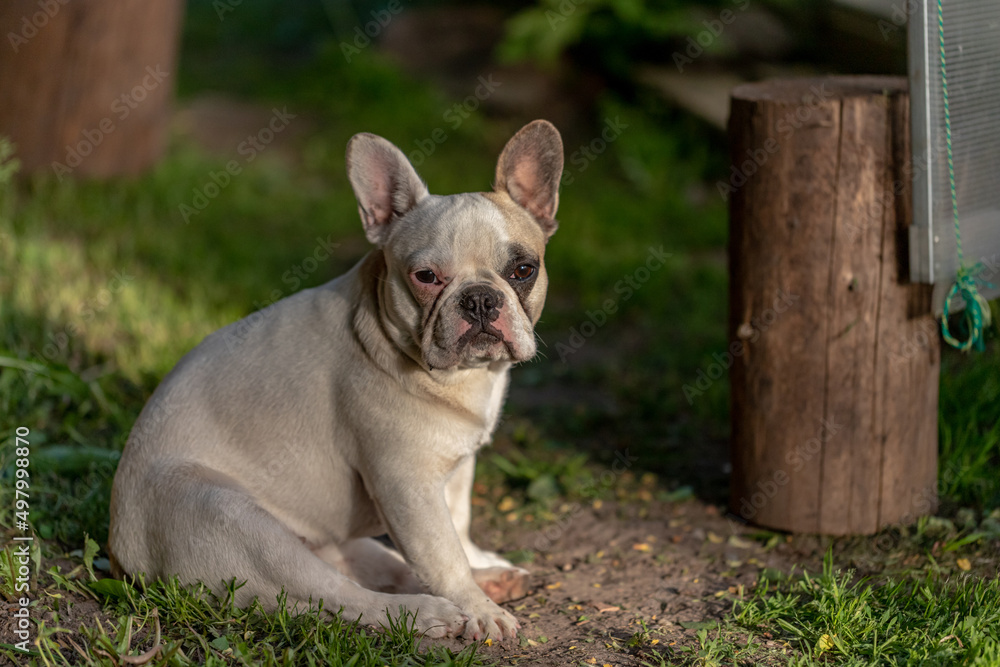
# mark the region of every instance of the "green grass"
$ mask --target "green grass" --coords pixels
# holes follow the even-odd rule
[[[1000,580],[966,576],[947,578],[929,572],[925,575],[888,581],[856,580],[852,572],[836,572],[828,555],[822,573],[812,576],[805,574],[778,582],[763,579],[748,599],[735,603],[734,624],[759,636],[766,632],[778,642],[786,644],[797,656],[796,664],[824,664],[831,661],[844,665],[953,665],[1000,665]]]
[[[778,665],[814,666],[835,664],[849,667],[873,665],[961,665],[983,667],[1000,666],[1000,580],[967,575],[949,576],[933,569],[896,577],[860,577],[853,571],[836,570],[830,551],[819,573],[766,571],[754,589],[734,599],[732,613],[722,622],[696,622],[695,644],[675,649],[653,648],[650,635],[642,638],[638,654],[641,664],[651,667],[678,664],[714,667],[725,665]]]
[[[368,54],[347,65],[334,45],[315,39],[308,53],[291,53],[272,64],[264,51],[214,60],[203,20],[189,22],[180,88],[187,95],[226,80],[229,90],[284,106],[316,128],[296,146],[295,161],[267,150],[187,224],[178,210],[229,158],[208,156],[177,136],[158,168],[132,181],[60,183],[43,175],[0,186],[0,508],[14,504],[10,480],[16,426],[31,428],[31,521],[40,541],[43,585],[55,596],[62,590],[95,597],[111,621],[73,636],[84,652],[57,646],[67,611],[58,597],[46,598],[59,612],[43,631],[43,664],[111,664],[99,654],[135,649],[159,624],[165,652],[151,664],[186,664],[184,658],[230,664],[326,664],[331,655],[358,656],[356,664],[477,664],[471,653],[418,655],[413,634],[400,627],[383,636],[359,632],[347,621],[233,610],[173,585],[156,583],[124,598],[94,592],[86,566],[74,574],[50,571],[51,560],[75,549],[69,561],[82,564],[89,535],[100,545],[106,540],[110,486],[118,454],[140,409],[163,375],[207,334],[294,289],[282,276],[312,254],[319,238],[336,245],[330,260],[304,279],[299,288],[326,282],[355,262],[367,249],[343,165],[343,148],[354,131],[379,132],[407,150],[438,127],[451,101]],[[706,184],[719,169],[722,142],[645,96],[626,102],[609,96],[595,112],[595,137],[604,118],[618,118],[628,126],[606,152],[562,188],[559,229],[548,248],[551,292],[539,330],[546,358],[515,371],[514,382],[522,386],[572,385],[602,388],[619,407],[596,405],[534,413],[530,420],[508,420],[500,439],[530,454],[520,457],[505,448],[486,478],[545,519],[547,506],[608,491],[594,487],[595,466],[622,444],[643,455],[634,473],[658,472],[665,494],[689,494],[684,443],[724,440],[727,435],[727,385],[719,381],[691,406],[679,389],[725,342],[725,209]],[[719,633],[703,630],[698,651],[682,658],[709,664],[771,653],[757,644],[762,631],[789,643],[795,661],[852,664],[876,655],[892,664],[934,664],[945,652],[971,664],[996,657],[996,637],[987,631],[996,614],[996,583],[928,577],[931,565],[891,585],[870,581],[860,584],[830,571],[813,578],[761,585]],[[941,493],[948,511],[971,509],[978,522],[1000,503],[1000,349],[993,340],[984,356],[945,355],[941,389]],[[497,154],[516,126],[475,113],[418,169],[434,193],[489,189]],[[559,361],[555,346],[615,292],[612,285],[644,262],[651,244],[673,255],[599,330],[583,351],[595,360],[574,369]],[[887,614],[904,639],[896,643],[869,629]],[[961,604],[979,595],[981,615],[959,614]],[[933,545],[918,541],[905,547],[913,553],[933,553]],[[815,653],[822,635],[838,635],[831,648]],[[940,632],[962,633],[963,652]],[[586,138],[567,141],[567,154],[572,154]],[[0,526],[11,528],[6,508]]]
[[[318,606],[290,611],[282,605],[277,611],[266,613],[256,603],[245,609],[232,604],[237,584],[230,584],[226,597],[218,600],[202,586],[182,587],[176,580],[147,583],[142,579],[129,583],[109,579],[97,580],[92,569],[80,567],[66,574],[53,567],[47,576],[54,584],[45,591],[53,600],[53,617],[38,624],[39,645],[33,655],[47,665],[116,664],[110,656],[147,657],[141,664],[166,665],[261,665],[265,666],[324,665],[359,667],[391,664],[418,667],[471,667],[481,664],[474,643],[457,654],[437,645],[421,649],[420,635],[413,630],[414,616],[402,613],[383,631],[375,632]],[[59,590],[101,602],[107,620],[95,625],[84,625],[77,636],[59,626],[73,609],[62,599]],[[0,653],[18,661],[24,657],[7,646],[0,645]],[[88,556],[97,552],[99,546],[88,539]]]
[[[1000,475],[996,474],[1000,460],[1000,348],[995,343],[986,353],[967,357],[955,354],[946,355],[943,360],[940,396],[941,423],[940,434],[941,459],[940,464],[940,493],[950,505],[961,507],[971,506],[987,510],[1000,507]],[[994,323],[998,320],[999,313],[994,301]]]

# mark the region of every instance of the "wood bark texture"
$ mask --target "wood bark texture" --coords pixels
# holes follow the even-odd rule
[[[137,174],[156,162],[163,152],[176,73],[177,46],[183,3],[179,0],[5,0],[0,5],[0,32],[4,42],[0,48],[0,133],[12,139],[25,172],[50,170],[60,177],[102,177]]]
[[[837,535],[869,534],[892,524],[911,521],[937,507],[937,409],[941,343],[931,311],[931,286],[908,283],[906,232],[911,220],[909,101],[905,79],[886,77],[829,77],[763,82],[734,88],[729,126],[732,166],[728,181],[719,185],[730,201],[730,317],[732,460],[731,511],[748,521],[780,530]]]

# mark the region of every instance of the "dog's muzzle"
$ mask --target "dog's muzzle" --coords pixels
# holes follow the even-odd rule
[[[460,350],[471,344],[475,347],[484,347],[504,342],[504,335],[492,324],[500,317],[500,310],[504,304],[504,295],[497,290],[487,285],[476,285],[467,289],[458,300],[459,311],[462,318],[472,326],[458,340]]]

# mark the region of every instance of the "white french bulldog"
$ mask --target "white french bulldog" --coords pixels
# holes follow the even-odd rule
[[[168,374],[137,419],[112,486],[110,548],[116,572],[201,581],[220,593],[230,579],[247,582],[236,594],[241,606],[255,598],[273,608],[282,589],[289,605],[324,602],[324,608],[376,626],[404,609],[416,613],[416,627],[433,637],[513,638],[519,627],[514,617],[495,603],[525,594],[527,573],[469,540],[470,498],[477,449],[490,442],[505,396],[510,365],[536,355],[533,327],[543,308],[548,283],[542,255],[554,230],[564,152],[559,132],[541,119],[525,126],[508,142],[498,161],[495,192],[433,196],[400,150],[382,137],[358,133],[347,146],[347,167],[366,235],[377,247],[346,274],[322,286],[297,293],[207,337]],[[398,552],[372,538],[388,532]]]

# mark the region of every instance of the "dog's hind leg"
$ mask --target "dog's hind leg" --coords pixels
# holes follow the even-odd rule
[[[339,545],[326,545],[313,551],[317,556],[366,589],[388,593],[407,594],[425,593],[426,589],[413,573],[411,568],[397,551],[372,538],[361,538],[351,540]]]
[[[345,619],[372,625],[387,625],[387,614],[397,617],[401,606],[417,614],[416,627],[431,636],[460,635],[466,619],[458,607],[443,598],[426,595],[391,595],[364,589],[317,556],[299,537],[228,477],[199,466],[186,466],[146,477],[141,488],[130,490],[147,496],[136,503],[125,492],[120,505],[142,506],[146,516],[124,516],[120,506],[111,546],[123,568],[132,574],[142,571],[161,577],[178,576],[184,583],[203,582],[218,594],[225,592],[225,581],[246,581],[236,594],[236,605],[245,606],[256,597],[267,610],[275,608],[282,589],[287,597],[287,605],[302,610],[323,600],[324,609],[334,614],[342,608]],[[135,526],[140,534],[126,532]]]

